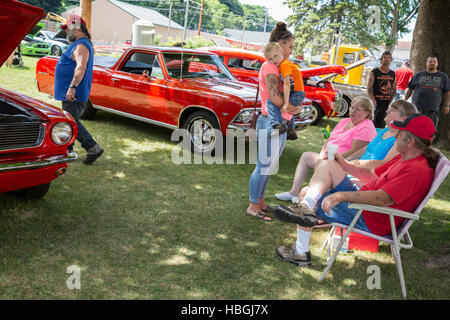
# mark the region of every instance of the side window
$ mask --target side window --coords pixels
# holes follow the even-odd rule
[[[229,58],[228,63],[228,67],[239,68],[241,67],[241,60],[236,58]]]
[[[129,58],[122,66],[120,69],[120,71],[137,74],[141,75],[144,71],[148,71],[149,75],[152,75],[152,68],[156,55],[152,53],[138,52],[134,52]]]
[[[243,63],[243,67],[246,69],[250,70],[254,70],[259,71],[262,65],[263,64],[256,60],[245,60],[244,58]]]
[[[161,67],[157,58],[156,57],[151,74],[151,78],[152,77],[160,79],[164,79],[164,76]]]
[[[343,64],[351,64],[355,62],[355,55],[352,53],[344,53],[342,61]]]
[[[259,71],[260,68],[262,64],[256,60],[252,60],[236,58],[229,58],[228,65],[228,67],[243,69],[248,70],[254,70]]]

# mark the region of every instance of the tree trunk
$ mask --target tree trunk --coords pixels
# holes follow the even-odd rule
[[[421,0],[416,23],[414,30],[410,56],[412,69],[415,73],[425,69],[427,56],[433,55],[438,58],[438,69],[448,75],[450,74],[450,41],[447,40],[450,33],[450,24],[447,22],[450,15],[450,1],[446,0]],[[437,137],[435,141],[448,150],[450,149],[450,113],[446,115],[441,112],[439,119]],[[442,108],[444,101],[444,97],[441,106]]]
[[[385,46],[385,50],[391,52],[391,54],[394,50],[395,46],[397,42],[397,38],[399,19],[399,12],[400,0],[397,0],[396,4],[395,4],[393,20],[392,22],[390,35],[389,38],[390,42]]]

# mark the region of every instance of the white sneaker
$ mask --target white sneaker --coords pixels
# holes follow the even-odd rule
[[[275,197],[280,200],[285,201],[291,201],[293,203],[297,203],[298,201],[298,197],[293,195],[289,193],[291,192],[283,192],[285,193],[281,193],[275,194]]]

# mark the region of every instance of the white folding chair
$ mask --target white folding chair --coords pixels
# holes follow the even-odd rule
[[[391,247],[391,251],[394,258],[399,276],[403,299],[407,297],[400,254],[400,248],[409,249],[413,247],[413,243],[408,231],[413,222],[419,219],[419,215],[422,210],[446,177],[450,169],[450,164],[448,159],[442,153],[436,167],[432,185],[427,195],[413,213],[411,213],[387,207],[383,207],[354,203],[348,206],[359,210],[349,226],[337,223],[332,223],[332,228],[321,248],[323,249],[327,244],[327,265],[318,281],[323,281],[334,262],[347,238],[351,232],[355,232],[383,242],[389,243]],[[354,227],[363,210],[367,210],[389,215],[392,233],[386,236],[378,236],[374,234],[363,231]],[[346,230],[330,260],[330,248],[332,244],[333,235],[337,226]],[[406,218],[402,225],[397,229],[395,227],[394,216]],[[401,242],[404,238],[405,242]]]

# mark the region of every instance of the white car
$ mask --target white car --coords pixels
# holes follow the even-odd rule
[[[52,31],[46,30],[41,30],[35,37],[49,44],[51,55],[56,56],[61,56],[67,48],[69,45],[69,43],[66,38],[62,37],[61,36],[60,34]]]

